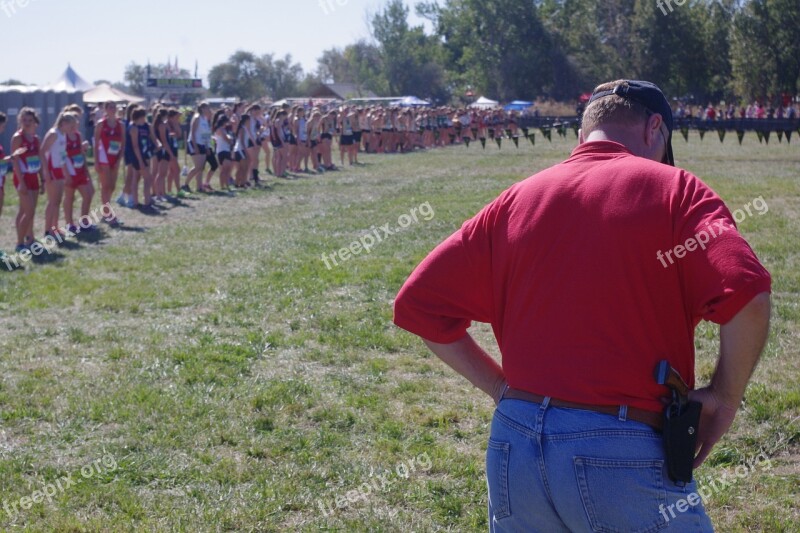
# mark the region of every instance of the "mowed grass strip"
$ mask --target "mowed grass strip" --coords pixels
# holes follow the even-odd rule
[[[0,274],[0,500],[17,505],[15,514],[0,510],[0,528],[34,531],[295,531],[479,531],[487,529],[483,456],[493,405],[428,353],[418,340],[391,325],[391,303],[402,282],[427,252],[509,185],[566,157],[576,142],[570,131],[567,138],[530,143],[456,147],[409,155],[362,156],[365,165],[293,181],[273,180],[267,189],[225,196],[196,196],[152,218],[117,207],[128,228],[124,231],[106,229],[92,240],[80,240],[48,260]],[[797,245],[800,240],[800,144],[761,144],[750,134],[741,146],[729,137],[724,144],[692,134],[688,143],[675,139],[676,158],[717,190],[733,211],[762,196],[770,209],[765,215],[747,217],[739,226],[774,276],[773,334],[733,430],[698,474],[698,479],[736,478],[711,496],[708,508],[720,531],[797,531],[800,478],[800,354],[800,280]],[[329,269],[321,258],[345,247],[427,202],[435,213]],[[716,326],[702,324],[697,335],[699,379],[710,377],[718,348]],[[81,482],[23,510],[19,500],[69,475]],[[14,192],[8,191],[0,236],[6,250],[13,246]],[[764,450],[772,460],[739,479],[735,468]],[[113,457],[117,466],[83,479],[81,469],[104,457]],[[496,354],[490,327],[475,325],[475,335]]]

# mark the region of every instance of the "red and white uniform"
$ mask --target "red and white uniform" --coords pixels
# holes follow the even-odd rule
[[[49,133],[54,133],[56,137],[50,148],[46,154],[49,171],[52,179],[57,180],[62,180],[66,178],[64,171],[64,167],[67,163],[66,142],[66,135],[56,129],[52,129]]]
[[[26,152],[19,157],[19,163],[22,173],[20,177],[16,171],[14,173],[14,185],[17,190],[20,184],[20,180],[23,179],[27,189],[32,190],[38,190],[40,187],[39,176],[42,166],[41,160],[39,156],[40,148],[40,140],[35,134],[32,140],[28,140],[21,130],[18,132],[22,139],[21,147],[26,149]]]
[[[66,151],[68,158],[68,169],[72,177],[72,188],[76,188],[89,183],[90,179],[86,164],[86,160],[83,153],[81,133],[76,132],[74,139],[66,138]]]
[[[113,166],[117,163],[121,153],[123,140],[123,125],[121,121],[117,120],[113,128],[108,123],[107,119],[102,119],[97,126],[100,130],[100,143],[97,149],[97,162],[102,165]]]

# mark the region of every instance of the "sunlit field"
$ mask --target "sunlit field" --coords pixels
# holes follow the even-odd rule
[[[0,504],[0,531],[487,531],[484,455],[493,403],[429,354],[419,340],[391,325],[392,301],[403,281],[425,254],[509,185],[567,157],[577,141],[571,131],[549,143],[537,131],[536,142],[459,146],[408,155],[361,155],[363,165],[321,175],[299,175],[295,180],[270,179],[264,188],[232,194],[195,195],[149,215],[114,206],[125,227],[85,234],[11,272],[0,262]],[[707,181],[735,211],[761,196],[770,209],[746,218],[738,226],[773,276],[774,317],[771,337],[734,427],[697,474],[698,481],[727,479],[706,504],[718,531],[800,531],[800,137],[762,145],[751,132],[740,146],[731,132],[722,143],[710,133],[702,140],[692,131],[688,144],[678,135],[674,146],[677,162]],[[709,379],[718,348],[716,325],[700,324],[697,334],[699,384]],[[0,248],[13,251],[17,193],[8,184],[0,226]],[[475,336],[496,354],[490,328],[476,324]],[[763,452],[768,459],[738,478],[735,469]],[[44,197],[37,212],[36,235],[43,233]]]

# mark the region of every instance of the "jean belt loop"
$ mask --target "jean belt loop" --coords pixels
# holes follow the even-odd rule
[[[618,419],[623,422],[627,420],[627,416],[628,406],[626,405],[620,405]]]

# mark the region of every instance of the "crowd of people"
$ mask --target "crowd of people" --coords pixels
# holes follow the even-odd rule
[[[100,107],[90,140],[79,133],[84,111],[78,104],[64,108],[51,128],[39,139],[40,118],[34,108],[24,107],[17,113],[17,127],[7,156],[0,144],[0,216],[2,212],[5,176],[11,174],[20,201],[16,221],[16,253],[30,250],[36,242],[34,224],[40,195],[46,195],[44,214],[44,237],[62,243],[69,232],[85,231],[97,231],[96,224],[84,224],[96,193],[90,171],[90,156],[94,157],[101,203],[105,207],[115,201],[118,205],[153,213],[161,202],[170,202],[195,192],[210,193],[258,186],[262,180],[261,169],[276,177],[291,179],[302,173],[324,173],[359,164],[359,153],[387,154],[403,153],[477,141],[485,148],[487,139],[499,140],[505,136],[517,142],[520,132],[518,114],[497,109],[437,108],[415,108],[368,106],[315,107],[240,103],[215,109],[203,102],[188,116],[173,107],[157,104],[148,109],[135,103],[122,108],[109,101]],[[107,209],[101,220],[113,228],[122,224],[112,209]],[[125,168],[122,192],[114,200],[121,168]],[[81,199],[80,216],[76,219],[74,206],[77,195]],[[0,133],[6,128],[8,117],[0,112]],[[66,225],[58,228],[62,209]],[[338,148],[338,167],[335,163],[334,143]],[[180,150],[184,150],[184,165],[180,165]],[[218,190],[212,183],[218,174]]]
[[[797,107],[791,103],[782,104],[775,107],[771,105],[765,106],[760,101],[755,101],[748,105],[737,108],[735,104],[721,104],[716,106],[710,102],[705,108],[699,107],[695,109],[680,103],[675,112],[675,117],[679,119],[696,117],[702,120],[707,121],[742,119],[795,119],[800,117],[800,112]]]

